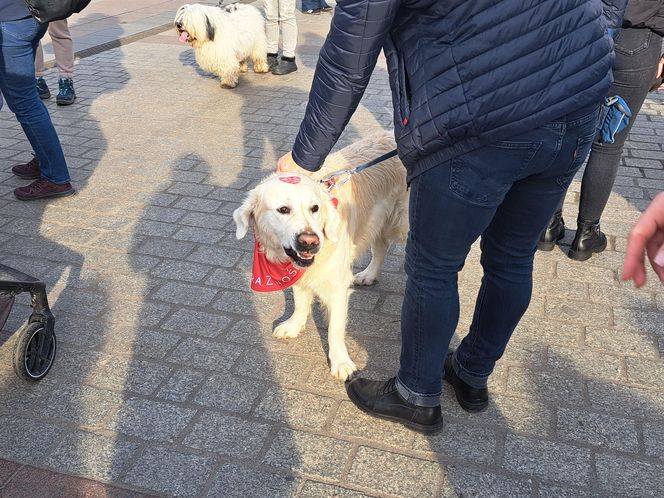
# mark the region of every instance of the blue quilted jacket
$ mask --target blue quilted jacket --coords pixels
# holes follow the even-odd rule
[[[305,115],[293,148],[293,156],[298,165],[312,171],[319,169],[358,105],[382,48],[385,52],[393,98],[395,135],[399,155],[407,169],[409,179],[444,161],[490,143],[517,135],[574,111],[601,101],[611,85],[612,41],[606,29],[619,27],[628,0],[338,0],[330,31],[320,53]]]

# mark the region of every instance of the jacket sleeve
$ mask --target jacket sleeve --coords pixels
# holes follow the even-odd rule
[[[400,0],[338,0],[328,36],[321,49],[309,96],[307,108],[292,150],[293,158],[298,165],[310,171],[318,170],[334,145],[356,109],[363,95],[400,4]]]
[[[606,20],[608,29],[614,32],[621,28],[628,0],[602,0],[603,4],[603,11],[605,20]]]

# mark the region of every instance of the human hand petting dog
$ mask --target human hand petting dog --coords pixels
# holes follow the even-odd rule
[[[630,233],[627,247],[622,276],[624,280],[633,280],[637,288],[643,286],[646,281],[646,272],[644,260],[644,251],[646,252],[652,267],[663,284],[664,282],[664,191],[655,197]]]
[[[300,167],[294,160],[292,156],[292,152],[288,152],[278,160],[276,172],[280,173],[287,172],[295,172],[311,176],[313,172]]]

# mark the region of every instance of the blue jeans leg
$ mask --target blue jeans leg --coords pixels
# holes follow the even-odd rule
[[[47,29],[47,25],[39,23],[31,17],[23,20],[0,22],[0,89],[11,111],[15,114],[39,160],[42,176],[55,183],[62,184],[69,181],[70,177],[60,142],[47,110],[37,93],[35,82],[34,60],[37,44]]]
[[[302,0],[302,11],[305,12],[308,10],[314,10],[323,8],[328,7],[328,4],[323,0]]]
[[[449,161],[416,177],[411,184],[409,211],[410,228],[406,251],[405,269],[408,276],[401,315],[402,346],[397,384],[399,391],[409,402],[423,406],[438,406],[443,372],[443,358],[456,327],[459,316],[458,274],[473,243],[490,222],[495,212],[495,208],[471,205],[449,191],[451,165]]]
[[[482,148],[447,162],[420,175],[411,184],[410,231],[406,252],[406,270],[408,277],[402,311],[402,352],[397,387],[410,402],[424,406],[434,406],[439,402],[444,359],[459,316],[457,277],[472,243],[481,235],[482,263],[484,274],[470,331],[458,349],[454,365],[461,378],[474,387],[485,387],[496,361],[502,355],[512,333],[529,304],[531,295],[533,258],[539,235],[589,151],[595,132],[597,109],[590,109],[577,116],[568,117],[506,141]]]

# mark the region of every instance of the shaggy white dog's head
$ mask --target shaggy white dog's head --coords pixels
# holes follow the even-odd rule
[[[187,42],[194,47],[198,47],[209,41],[214,41],[215,35],[215,25],[214,21],[206,12],[210,7],[204,5],[194,4],[185,4],[178,9],[175,16],[174,25],[181,41]]]
[[[322,250],[326,240],[338,242],[339,216],[327,192],[318,182],[305,175],[294,173],[282,173],[270,176],[250,192],[241,206],[233,212],[233,216],[236,226],[236,237],[241,240],[246,234],[253,217],[256,237],[268,260],[275,262],[283,262],[290,259],[298,266],[307,267],[313,264],[316,254]]]

